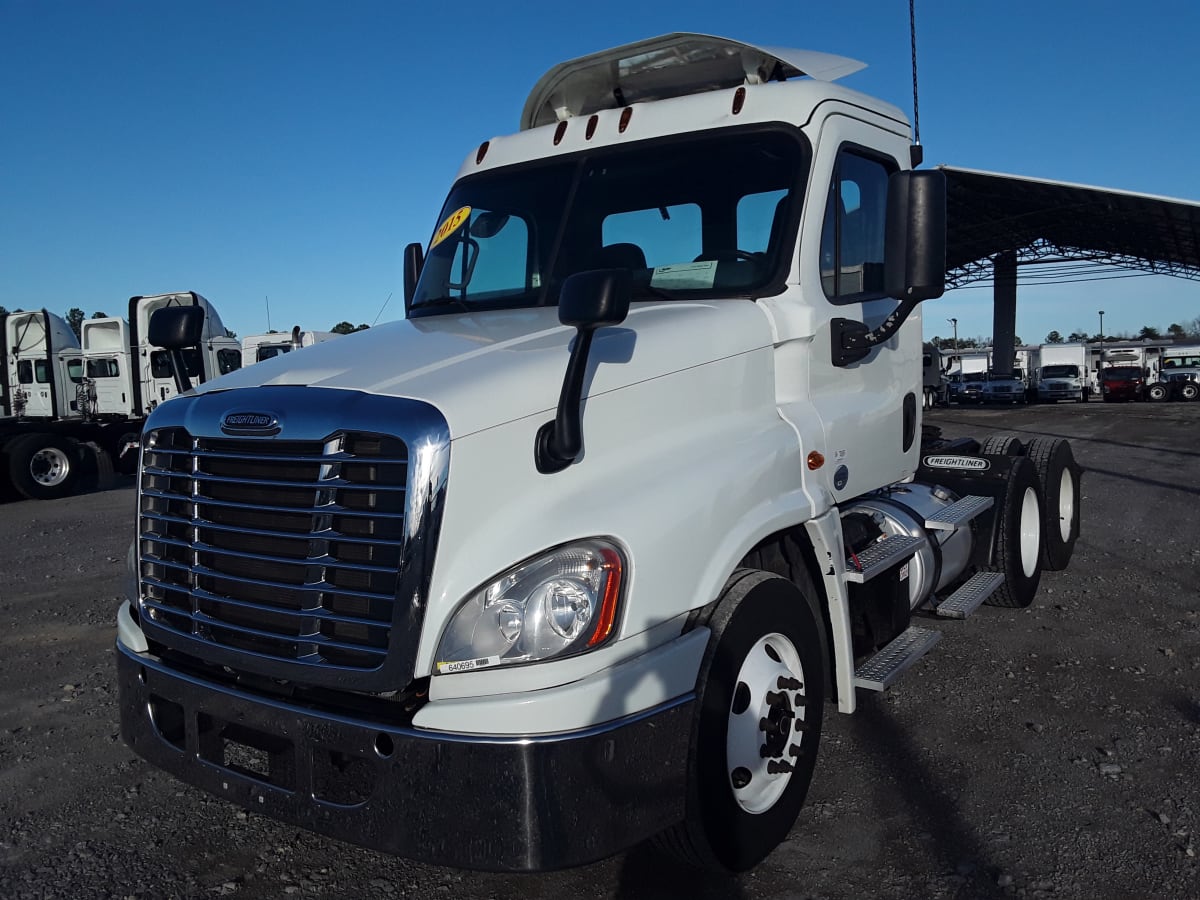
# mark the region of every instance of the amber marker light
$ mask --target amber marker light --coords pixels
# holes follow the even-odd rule
[[[623,572],[621,558],[615,550],[606,548],[600,551],[604,561],[602,565],[606,575],[596,626],[592,636],[588,641],[588,647],[594,647],[607,639],[614,628]]]
[[[814,471],[820,468],[824,465],[825,461],[824,455],[817,451],[811,451],[807,457],[807,468]]]
[[[560,144],[564,136],[567,129],[567,121],[564,120],[559,122],[555,130],[553,141],[554,145],[556,146]]]
[[[633,114],[633,107],[625,107],[622,111],[619,121],[619,133],[623,133],[627,130]]]
[[[477,165],[481,164],[487,153],[490,145],[490,141],[485,141],[479,146],[476,157],[476,163]]]
[[[592,115],[588,120],[585,133],[585,140],[591,140],[595,133],[598,123],[598,115]]]
[[[744,87],[738,87],[734,94],[732,105],[732,115],[738,115],[742,111],[744,104],[746,95],[746,91]]]

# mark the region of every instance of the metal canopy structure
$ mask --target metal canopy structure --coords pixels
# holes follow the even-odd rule
[[[1049,261],[1088,261],[1192,279],[1200,279],[1200,203],[1143,194],[943,166],[947,178],[948,204],[947,288],[994,278],[996,256],[1015,257],[1017,265]]]

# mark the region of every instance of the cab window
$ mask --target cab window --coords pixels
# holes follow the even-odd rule
[[[835,302],[848,302],[884,292],[883,270],[887,188],[891,167],[877,159],[847,149],[840,152],[835,166],[827,199],[821,244],[821,279],[826,297]]]

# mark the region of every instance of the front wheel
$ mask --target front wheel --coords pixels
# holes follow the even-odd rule
[[[819,638],[824,632],[815,604],[815,590],[805,574],[803,586],[765,571],[742,569],[732,576],[708,624],[711,634],[698,679],[688,762],[686,820],[657,838],[658,846],[689,863],[722,872],[739,872],[753,867],[785,840],[802,808],[812,777],[821,732],[824,698],[824,659]]]
[[[1166,384],[1162,383],[1156,383],[1149,386],[1146,390],[1147,397],[1150,401],[1157,402],[1165,401],[1168,397],[1169,392]]]
[[[1200,385],[1195,382],[1189,381],[1181,386],[1179,392],[1180,398],[1185,401],[1193,401],[1200,397]]]
[[[17,491],[27,498],[38,500],[55,499],[69,495],[74,489],[79,473],[79,446],[72,440],[48,434],[29,434],[14,440],[7,449],[10,479]]]

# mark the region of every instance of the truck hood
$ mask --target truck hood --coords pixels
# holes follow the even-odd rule
[[[471,313],[391,322],[244,368],[197,387],[198,393],[275,385],[292,385],[349,390],[421,400],[436,406],[446,418],[452,439],[556,408],[575,330],[559,324],[556,307]],[[584,396],[593,396],[772,344],[768,320],[756,304],[743,299],[712,302],[635,303],[623,325],[598,329],[592,342]]]

